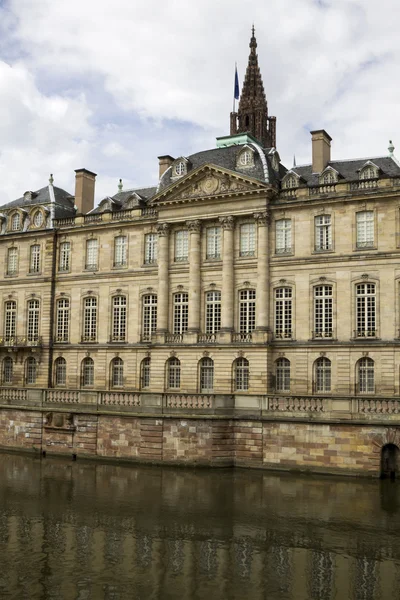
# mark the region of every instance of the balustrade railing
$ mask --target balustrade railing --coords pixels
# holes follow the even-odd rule
[[[54,220],[54,225],[56,228],[59,227],[70,227],[75,225],[75,217],[70,217],[66,218],[58,219]]]
[[[366,180],[353,181],[355,182],[350,182],[350,190],[363,190],[374,189],[378,187],[378,180],[376,179],[364,179]]]
[[[251,343],[252,339],[252,333],[232,333],[232,342],[247,343]]]
[[[201,334],[198,334],[198,343],[216,343],[216,334],[214,333],[205,333]]]
[[[80,392],[81,391],[77,390],[48,389],[50,390],[46,390],[45,397],[45,402],[50,403],[57,403],[76,404],[80,402]]]
[[[142,208],[141,215],[143,217],[157,217],[158,211],[157,213],[157,209],[150,207],[144,207],[146,208]]]
[[[165,342],[168,343],[183,343],[183,334],[174,334],[168,333],[166,334],[165,335]]]
[[[112,406],[125,406],[136,407],[141,405],[141,400],[140,393],[130,392],[113,392],[100,392],[99,396],[101,405]]]
[[[286,199],[296,199],[297,195],[297,193],[296,189],[285,189],[281,191],[281,196]]]
[[[400,401],[395,399],[384,399],[366,398],[364,399],[359,399],[358,407],[359,413],[372,414],[400,414]]]
[[[320,184],[322,185],[314,186],[309,188],[309,195],[311,196],[323,194],[334,193],[336,192],[336,185],[334,184]]]
[[[115,221],[119,221],[128,220],[132,219],[132,211],[133,210],[130,209],[126,210],[122,210],[117,212],[113,212],[112,215],[112,220]]]
[[[27,398],[27,390],[19,388],[8,388],[4,387],[0,389],[0,402],[4,401],[8,402],[9,401],[23,404]]]
[[[201,408],[210,409],[213,407],[214,395],[194,394],[165,394],[166,406],[168,408],[185,409],[203,409]]]
[[[103,215],[102,213],[98,213],[96,214],[89,214],[84,216],[84,223],[86,224],[93,223],[97,223],[102,221],[103,219]]]
[[[287,397],[269,397],[268,402],[268,410],[275,412],[324,412],[324,401],[322,398],[289,396]]]
[[[9,347],[17,347],[15,348],[22,347],[20,348],[27,347],[40,347],[42,344],[42,337],[40,336],[26,337],[28,336],[12,336],[8,337],[6,336],[0,338],[0,346]]]

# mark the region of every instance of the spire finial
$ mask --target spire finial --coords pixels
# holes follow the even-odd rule
[[[296,158],[294,153],[293,160],[293,168],[296,168],[297,164],[296,166]]]
[[[119,180],[118,189],[119,192],[122,192],[123,188],[123,185],[121,177]]]
[[[54,180],[53,175],[54,174],[50,174],[49,181],[50,185],[53,185]]]
[[[392,156],[394,152],[395,148],[393,144],[392,140],[389,140],[389,146],[388,148],[390,156]]]
[[[253,23],[252,28],[252,35],[249,46],[250,46],[251,50],[251,54],[255,54],[257,46],[257,44],[255,36],[255,28]]]

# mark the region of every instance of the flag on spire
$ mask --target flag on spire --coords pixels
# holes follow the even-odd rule
[[[239,98],[239,82],[238,77],[237,66],[235,62],[235,71],[234,90],[234,99],[238,100]]]

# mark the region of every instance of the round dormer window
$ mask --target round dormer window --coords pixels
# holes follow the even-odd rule
[[[175,166],[175,174],[178,175],[183,175],[185,172],[185,165],[183,161],[179,161]]]
[[[240,156],[240,164],[243,166],[247,166],[251,164],[252,164],[252,154],[250,150],[245,150]]]
[[[40,227],[43,223],[43,215],[41,211],[36,211],[33,218],[33,223],[35,227]]]

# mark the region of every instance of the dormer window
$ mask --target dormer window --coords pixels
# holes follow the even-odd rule
[[[334,171],[330,170],[326,170],[320,177],[319,182],[322,185],[332,184],[337,182],[337,175]]]
[[[21,224],[21,218],[19,213],[15,213],[12,217],[11,222],[11,229],[12,231],[16,231],[20,230]]]
[[[360,179],[373,179],[378,177],[378,172],[377,168],[373,165],[366,165],[360,172]]]
[[[295,175],[291,175],[287,177],[286,177],[283,182],[283,188],[288,189],[293,188],[297,188],[298,186],[298,179]]]
[[[36,227],[41,227],[43,223],[43,213],[39,210],[38,210],[34,213],[33,220],[33,225]]]
[[[245,147],[240,153],[237,158],[237,167],[249,167],[254,166],[254,152],[249,147]]]
[[[186,167],[184,162],[183,161],[179,161],[175,166],[175,175],[180,176],[184,175],[186,171]]]

